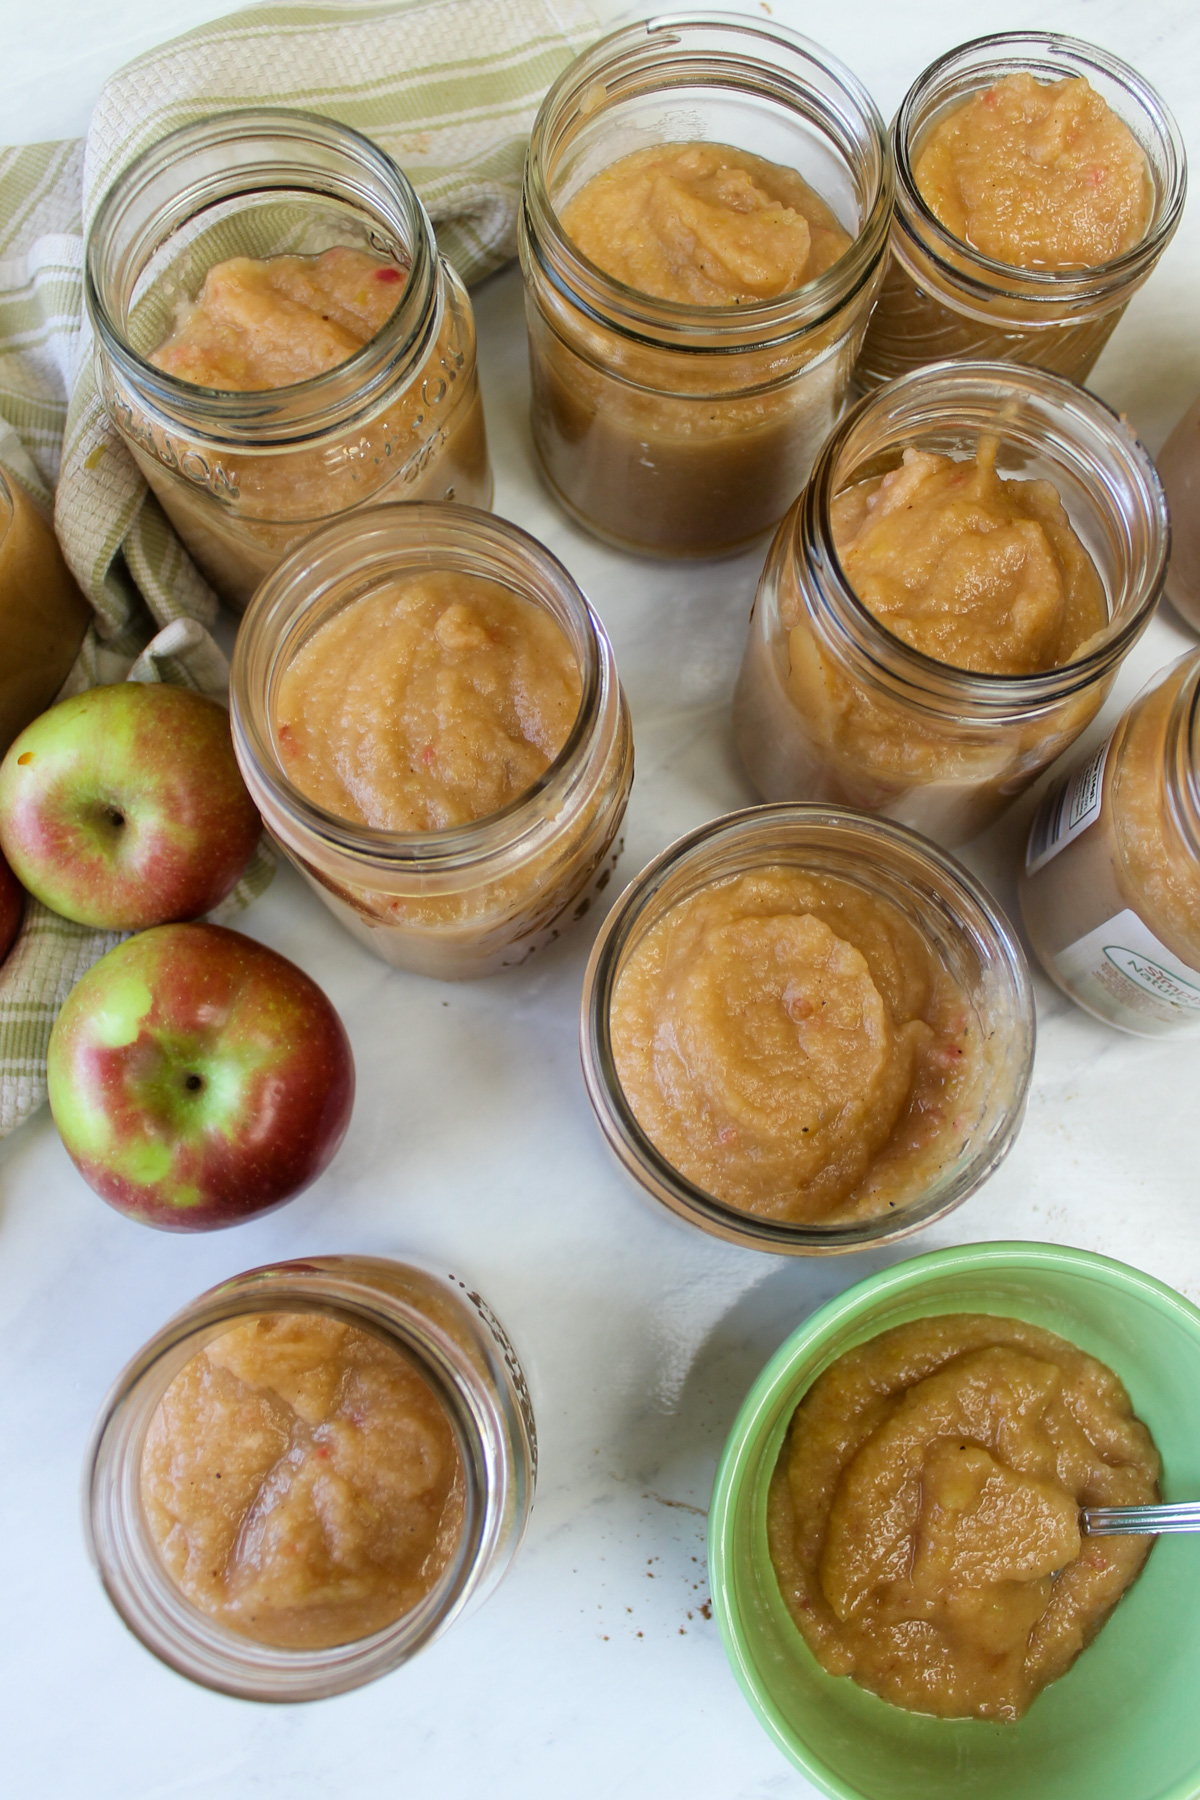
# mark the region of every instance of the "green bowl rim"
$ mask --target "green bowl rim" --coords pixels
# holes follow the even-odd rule
[[[1164,1282],[1116,1259],[1075,1247],[1034,1241],[1003,1240],[951,1247],[908,1258],[869,1275],[823,1304],[786,1339],[758,1376],[737,1414],[718,1463],[709,1513],[708,1564],[711,1598],[725,1653],[739,1685],[755,1716],[782,1753],[832,1800],[876,1800],[861,1789],[849,1786],[803,1744],[762,1690],[738,1620],[730,1604],[726,1556],[734,1515],[732,1495],[749,1440],[763,1413],[774,1402],[797,1360],[835,1327],[914,1284],[934,1270],[976,1271],[989,1264],[1001,1269],[1050,1267],[1101,1276],[1126,1293],[1140,1292],[1154,1299],[1200,1340],[1200,1309]],[[1159,1795],[1157,1800],[1195,1800],[1200,1776],[1199,1763],[1181,1783]]]

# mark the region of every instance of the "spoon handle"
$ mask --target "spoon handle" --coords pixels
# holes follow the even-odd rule
[[[1080,1529],[1084,1536],[1143,1535],[1182,1532],[1200,1532],[1200,1502],[1122,1507],[1097,1507],[1080,1509]]]

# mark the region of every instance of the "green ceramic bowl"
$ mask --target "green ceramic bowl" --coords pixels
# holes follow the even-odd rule
[[[826,1794],[842,1800],[1189,1800],[1200,1794],[1200,1536],[1164,1537],[1100,1634],[1065,1677],[1047,1688],[1017,1724],[943,1720],[908,1713],[821,1669],[785,1610],[768,1555],[766,1528],[767,1486],[795,1405],[819,1373],[845,1351],[891,1327],[929,1314],[968,1311],[1014,1316],[1056,1332],[1109,1365],[1122,1379],[1163,1455],[1163,1499],[1200,1498],[1200,1310],[1157,1281],[1125,1265],[1080,1250],[1032,1243],[995,1243],[951,1249],[906,1261],[865,1280],[820,1309],[785,1343],[760,1376],[739,1413],[718,1470],[710,1518],[709,1557],[713,1600],[727,1654],[750,1705],[783,1752]]]

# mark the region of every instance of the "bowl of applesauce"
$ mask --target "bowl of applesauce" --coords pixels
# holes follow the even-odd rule
[[[1200,1554],[1190,1538],[1080,1537],[1078,1507],[1200,1496],[1200,1310],[1162,1283],[1128,1266],[1076,1248],[1017,1242],[962,1246],[908,1260],[869,1277],[816,1311],[778,1350],[744,1401],[719,1464],[708,1526],[713,1606],[736,1679],[770,1737],[820,1791],[839,1800],[1012,1800],[1190,1800],[1200,1782],[1200,1719],[1190,1698],[1200,1671]]]

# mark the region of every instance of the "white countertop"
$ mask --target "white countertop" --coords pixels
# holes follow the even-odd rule
[[[348,1140],[326,1177],[282,1212],[228,1232],[179,1238],[130,1224],[102,1205],[71,1168],[46,1111],[0,1146],[0,1435],[9,1468],[0,1491],[0,1788],[9,1800],[361,1800],[396,1794],[587,1800],[747,1800],[814,1793],[764,1737],[735,1686],[706,1605],[704,1511],[719,1450],[742,1397],[767,1356],[814,1306],[883,1263],[949,1243],[1018,1236],[1072,1243],[1131,1261],[1200,1300],[1200,1208],[1196,1207],[1200,1046],[1136,1041],[1089,1021],[1038,978],[1039,1046],[1027,1121],[1011,1157],[987,1188],[946,1221],[885,1255],[790,1261],[734,1250],[676,1223],[627,1186],[608,1156],[586,1102],[576,1052],[578,997],[590,933],[584,928],[522,972],[472,985],[446,986],[386,970],[344,934],[297,878],[284,871],[243,926],[311,971],[341,1010],[354,1046],[360,1089]],[[85,1559],[79,1524],[79,1467],[94,1414],[119,1367],[176,1308],[222,1277],[279,1258],[341,1250],[419,1256],[471,1276],[510,1329],[530,1374],[543,1452],[538,1500],[524,1550],[498,1595],[405,1669],[358,1693],[300,1709],[256,1707],[204,1693],[162,1668],[119,1625]],[[621,872],[627,879],[676,834],[753,798],[731,752],[727,709],[760,558],[672,569],[602,550],[565,521],[537,485],[526,424],[527,374],[520,280],[512,268],[476,291],[481,371],[497,478],[496,508],[545,540],[579,579],[609,628],[633,713],[638,765]],[[1026,25],[1070,30],[1129,58],[1168,98],[1200,171],[1200,11],[1191,0],[1062,0],[1046,5],[929,0],[914,8],[851,0],[836,8],[773,0],[773,16],[816,36],[857,70],[887,117],[916,73],[939,52],[976,34]],[[10,142],[79,132],[104,74],[137,51],[227,7],[198,0],[0,0],[0,137]],[[1194,201],[1177,238],[1101,360],[1091,385],[1130,416],[1153,451],[1200,386],[1200,202]],[[1011,909],[1016,854],[1030,802],[964,856]],[[1121,679],[1105,719],[1191,641],[1172,619],[1155,620]]]

